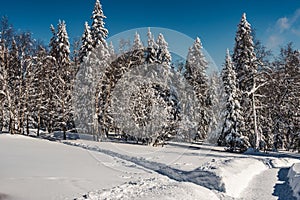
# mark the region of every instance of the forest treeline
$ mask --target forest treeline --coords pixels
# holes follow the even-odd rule
[[[201,40],[196,38],[184,62],[178,63],[172,62],[172,54],[162,33],[156,37],[148,30],[146,46],[142,42],[139,33],[135,33],[133,41],[124,52],[124,40],[120,47],[120,51],[116,53],[112,44],[107,44],[108,31],[105,27],[105,18],[100,1],[96,0],[91,19],[92,23],[85,22],[82,38],[70,45],[65,21],[59,21],[57,27],[51,25],[52,37],[47,45],[35,40],[30,32],[16,32],[6,16],[1,19],[0,30],[0,130],[15,134],[29,134],[30,129],[36,129],[38,137],[41,131],[50,133],[61,131],[65,139],[68,131],[92,134],[96,140],[103,140],[111,135],[124,140],[140,141],[157,145],[167,140],[174,139],[183,141],[204,140],[224,146],[230,151],[245,151],[249,148],[268,150],[286,149],[300,151],[300,120],[299,116],[300,106],[300,52],[290,43],[281,48],[280,54],[275,56],[255,37],[251,26],[244,13],[237,27],[234,50],[225,52],[224,64],[219,72],[207,73],[209,64],[204,55]],[[191,103],[188,95],[179,96],[180,90],[171,81],[165,84],[157,78],[162,74],[166,77],[176,77],[177,83],[187,84],[195,97]],[[124,78],[130,71],[142,66],[147,70],[153,78],[138,82],[131,82]],[[114,96],[120,84],[127,85],[130,90],[125,103]],[[118,116],[130,118],[130,123],[123,119]],[[116,108],[112,107],[117,103],[124,106]]]

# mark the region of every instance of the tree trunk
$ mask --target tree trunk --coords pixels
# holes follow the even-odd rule
[[[9,123],[9,128],[8,129],[9,133],[13,135],[14,134],[13,131],[12,123],[13,125],[12,119],[10,116]]]
[[[0,133],[2,133],[4,124],[4,106],[2,101],[1,107],[2,105],[1,110],[1,120],[0,129]]]
[[[66,128],[64,124],[63,131],[63,140],[64,140],[68,139],[66,137]]]
[[[252,107],[253,111],[254,125],[254,132],[256,140],[255,148],[258,149],[259,147],[259,143],[261,139],[258,133],[257,124],[257,117],[256,110],[255,99],[255,95],[256,94],[252,93]]]
[[[29,118],[27,113],[26,118],[26,130],[28,136],[29,134]]]
[[[37,137],[41,136],[40,135],[40,120],[41,122],[40,118],[41,119],[40,115],[40,111],[39,110],[38,116],[38,120],[37,133]]]

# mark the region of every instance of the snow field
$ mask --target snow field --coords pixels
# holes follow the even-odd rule
[[[232,199],[255,199],[257,195],[264,199],[277,199],[274,193],[274,187],[278,181],[277,175],[280,168],[287,168],[300,160],[287,157],[264,156],[252,155],[234,154],[223,152],[221,148],[208,145],[195,145],[180,143],[172,143],[163,147],[157,147],[107,142],[97,142],[81,140],[68,140],[61,143],[21,136],[15,136],[0,134],[0,198],[5,199],[19,199],[23,200],[50,199],[150,199],[219,199],[227,200]],[[299,181],[297,172],[289,175],[296,185]],[[296,172],[298,167],[291,168]]]

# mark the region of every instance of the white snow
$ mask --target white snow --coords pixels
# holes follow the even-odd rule
[[[102,199],[108,196],[112,199],[118,199],[122,196],[127,198],[132,197],[136,199],[158,197],[168,197],[171,199],[176,194],[177,199],[196,199],[205,196],[206,199],[218,199],[216,195],[211,191],[203,187],[194,184],[174,181],[151,170],[148,170],[140,166],[117,157],[93,151],[88,151],[84,149],[49,141],[22,136],[15,136],[0,134],[0,198],[6,197],[10,199],[26,200],[68,199],[73,199],[88,193],[91,199]],[[118,144],[109,143],[105,145],[118,147]],[[93,193],[99,193],[101,196],[93,198]],[[122,190],[121,194],[116,190]]]
[[[229,196],[235,197],[239,197],[242,191],[246,189],[248,185],[253,178],[254,177],[263,171],[267,169],[267,167],[262,161],[252,158],[245,158],[243,159],[238,159],[230,160],[229,162],[225,162],[223,167],[220,169],[221,173],[220,175],[221,175],[225,184],[226,192]]]
[[[62,143],[22,136],[15,136],[0,134],[0,199],[28,199],[32,200],[39,199],[139,199],[232,199],[236,198],[249,199],[256,196],[255,193],[259,193],[262,199],[276,199],[274,188],[278,181],[277,175],[281,167],[288,167],[300,160],[282,156],[278,158],[272,154],[268,156],[233,154],[224,152],[221,148],[204,144],[202,145],[178,143],[171,143],[163,147],[157,147],[108,142],[97,142],[82,140],[69,140]]]
[[[289,182],[290,185],[293,191],[293,195],[298,199],[300,199],[300,163],[295,163],[290,169],[288,174]]]

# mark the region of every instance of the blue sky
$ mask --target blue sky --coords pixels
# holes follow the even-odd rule
[[[175,30],[193,38],[200,36],[204,47],[215,61],[217,65],[221,65],[224,59],[226,48],[233,49],[235,33],[243,11],[247,13],[247,19],[256,30],[257,36],[265,45],[276,51],[281,46],[293,40],[296,48],[300,48],[300,9],[300,0],[294,0],[277,1],[265,0],[188,0],[184,1],[164,0],[139,1],[135,0],[101,0],[104,12],[107,17],[106,21],[106,26],[109,30],[111,36],[130,29],[142,27],[160,27]],[[57,24],[59,19],[65,20],[67,24],[67,28],[70,38],[81,36],[85,21],[90,21],[90,17],[94,6],[95,0],[71,0],[73,1],[61,0],[44,1],[36,0],[11,0],[1,2],[0,15],[7,15],[16,29],[28,30],[33,33],[35,38],[41,39],[48,43],[51,33],[49,29],[50,24]]]

